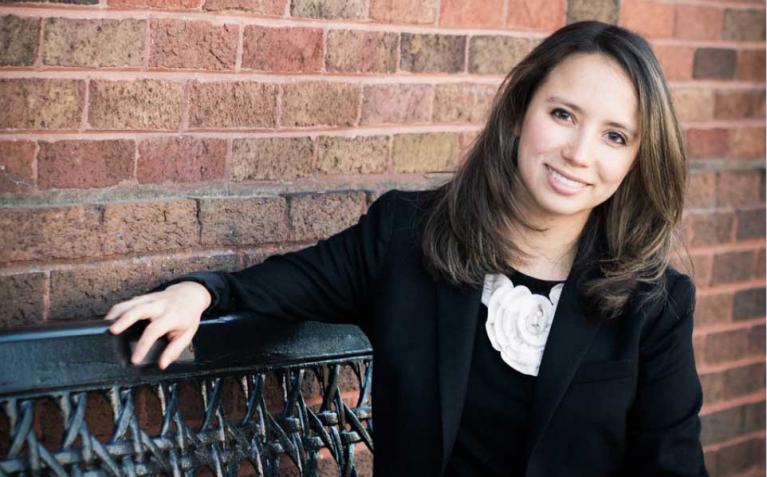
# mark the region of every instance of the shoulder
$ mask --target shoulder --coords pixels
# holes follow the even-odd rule
[[[411,190],[413,191],[393,189],[381,194],[371,205],[370,210],[378,209],[388,216],[394,223],[401,227],[412,227],[420,214],[429,209],[434,199],[438,195],[438,190]]]
[[[669,267],[665,272],[661,283],[662,291],[657,297],[642,304],[637,311],[642,321],[642,334],[643,340],[654,337],[658,338],[679,327],[692,329],[693,318],[695,306],[695,285],[689,276]]]

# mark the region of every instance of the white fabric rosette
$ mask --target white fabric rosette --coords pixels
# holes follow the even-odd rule
[[[504,362],[523,374],[537,376],[545,345],[564,284],[558,284],[551,289],[548,297],[532,293],[527,287],[521,285],[515,286],[507,276],[500,274],[487,274],[485,279],[481,302],[488,307],[488,316],[485,327],[492,346],[499,351]]]

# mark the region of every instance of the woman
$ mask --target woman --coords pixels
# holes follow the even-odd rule
[[[154,341],[165,334],[171,339],[158,364],[164,369],[192,339],[202,312],[246,309],[280,318],[357,323],[369,335],[374,349],[375,476],[483,475],[544,476],[706,476],[699,437],[702,396],[691,344],[694,288],[689,278],[668,268],[674,233],[682,215],[685,184],[685,153],[681,134],[658,63],[645,41],[620,27],[584,21],[564,27],[545,40],[513,69],[500,88],[487,124],[454,179],[434,192],[386,192],[356,225],[305,250],[275,257],[237,273],[195,273],[179,278],[157,291],[114,306],[107,315],[116,334],[141,318],[151,320],[135,349],[132,361],[139,362]]]

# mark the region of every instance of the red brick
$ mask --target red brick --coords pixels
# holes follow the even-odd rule
[[[764,9],[755,10],[735,9],[726,9],[724,12],[722,39],[726,40],[763,42],[765,39],[765,13]]]
[[[300,82],[283,85],[282,108],[282,125],[289,127],[328,126],[351,126],[355,124],[357,119],[357,113],[360,101],[360,85],[335,82]]]
[[[693,71],[693,77],[696,79],[730,79],[734,77],[736,68],[737,56],[736,51],[732,49],[722,48],[699,48],[695,51]]]
[[[315,148],[310,137],[271,137],[269,138],[259,138],[237,139],[233,142],[231,165],[231,179],[235,181],[268,180],[290,180],[311,175]]]
[[[711,89],[695,88],[687,88],[685,89],[676,89],[672,90],[673,101],[678,119],[682,122],[698,122],[714,119],[714,93]]]
[[[41,21],[39,18],[27,17],[20,17],[13,15],[0,16],[0,45],[4,45],[0,52],[0,66],[29,66],[33,65],[36,59],[39,40],[40,25]]]
[[[765,77],[765,49],[758,49],[756,50],[739,50],[737,56],[737,68],[736,77],[739,79],[749,81],[764,81]]]
[[[210,181],[224,178],[227,149],[227,140],[219,139],[184,137],[170,137],[140,141],[138,146],[137,179],[139,183],[188,182]]]
[[[717,294],[698,294],[696,301],[695,316],[695,324],[698,326],[729,322],[732,320],[733,298],[732,293],[721,293]]]
[[[763,172],[751,170],[746,170],[742,171],[723,171],[719,173],[717,189],[718,199],[719,206],[743,207],[747,207],[760,204],[761,191],[764,188],[761,181]]]
[[[498,28],[503,26],[503,18],[499,14],[503,9],[503,0],[441,0],[439,23],[442,26],[456,26],[490,28]]]
[[[364,0],[291,0],[291,16],[327,19],[365,19],[367,11],[367,2]]]
[[[405,71],[416,73],[432,72],[455,73],[464,70],[464,64],[466,37],[458,35],[425,34],[415,33],[402,33],[401,38],[401,45],[400,68]]]
[[[356,223],[366,207],[365,194],[361,192],[350,192],[346,193],[336,193],[295,195],[290,198],[290,220],[293,240],[316,240],[325,238]]]
[[[661,65],[665,78],[670,81],[680,81],[692,79],[694,55],[695,49],[691,47],[672,45],[654,45],[653,49],[656,56]]]
[[[203,9],[209,11],[236,10],[244,11],[265,16],[283,16],[285,10],[286,0],[205,0]]]
[[[322,69],[323,63],[322,53],[323,49],[323,30],[318,28],[298,28],[286,27],[272,28],[257,26],[247,26],[244,31],[242,67],[248,69],[278,72],[318,72]]]
[[[765,280],[767,277],[765,272],[765,268],[767,260],[765,257],[765,248],[761,248],[755,252],[755,258],[753,266],[753,278],[760,280]]]
[[[756,476],[764,472],[752,472],[759,468],[764,459],[759,457],[760,454],[764,454],[764,438],[760,439],[753,439],[743,442],[739,442],[717,449],[716,467],[708,468],[712,475],[752,475]]]
[[[685,5],[677,5],[675,17],[675,36],[679,38],[702,40],[717,40],[719,39],[722,26],[723,12],[720,8]]]
[[[0,110],[4,112],[0,117],[0,129],[76,129],[81,125],[84,93],[84,81],[78,80],[19,78],[21,79],[0,79]]]
[[[364,125],[381,124],[425,124],[430,122],[434,91],[432,85],[400,84],[377,84],[373,85],[366,85],[363,90],[363,100],[360,124]]]
[[[621,5],[619,20],[620,25],[648,38],[672,37],[674,30],[674,6],[670,4],[653,2],[638,0],[624,0]]]
[[[48,18],[45,23],[43,46],[43,62],[48,65],[69,66],[114,67],[135,67],[144,65],[144,56],[147,22],[142,20],[124,19],[123,20]]]
[[[402,173],[425,172],[442,172],[454,170],[457,150],[458,146],[457,135],[452,133],[423,133],[421,134],[399,134],[394,136],[392,154],[395,171]]]
[[[764,119],[765,115],[765,89],[759,90],[745,90],[717,91],[715,94],[715,106],[714,113],[716,119],[732,119],[755,118]]]
[[[596,20],[612,24],[617,23],[619,15],[619,3],[612,0],[568,0],[567,11],[567,23],[571,23],[586,20]]]
[[[13,193],[31,191],[35,186],[35,158],[36,146],[34,142],[28,141],[0,141],[0,193],[8,192]]]
[[[456,84],[436,85],[435,90],[433,121],[438,122],[454,122],[483,124],[487,117],[497,88],[489,85],[471,84]]]
[[[697,171],[688,175],[687,190],[685,198],[685,206],[691,209],[715,207],[716,203],[716,173],[711,171]]]
[[[162,129],[166,130],[178,128],[181,120],[183,85],[179,82],[152,80],[109,81],[104,80],[91,80],[90,85],[89,123],[93,128],[102,129]]]
[[[549,32],[557,29],[565,25],[566,19],[566,0],[558,0],[554,1],[546,0],[509,0],[507,23],[507,28],[527,28]]]
[[[328,174],[364,174],[385,172],[389,154],[389,136],[365,136],[345,137],[323,136],[319,138],[317,170],[321,173]]]
[[[740,282],[745,281],[750,279],[752,275],[754,255],[753,251],[738,251],[736,252],[726,252],[718,254],[714,257],[712,280],[715,285],[726,283]]]
[[[203,21],[187,21],[167,19],[157,19],[151,21],[151,42],[149,63],[151,67],[177,69],[194,69],[218,71],[229,71],[234,70],[236,60],[238,36],[238,27],[233,24],[218,25]]]
[[[437,3],[436,0],[370,0],[370,19],[380,22],[395,23],[432,24],[435,22],[436,8]]]
[[[756,426],[762,425],[764,418],[759,418],[756,414],[764,415],[764,401],[757,403],[747,404],[718,411],[701,416],[702,432],[701,437],[701,441],[704,446],[729,440],[739,436],[750,432],[749,430]],[[714,475],[729,475],[727,474],[711,474]]]
[[[41,189],[58,188],[95,188],[109,186],[132,180],[135,155],[135,144],[128,140],[86,141],[70,141],[41,142],[38,157],[38,184]]]
[[[747,240],[765,237],[765,208],[761,207],[753,210],[737,210],[737,223],[736,236],[737,240]]]
[[[733,309],[733,320],[748,320],[761,318],[765,318],[765,287],[758,287],[745,290],[741,290],[735,293]]]
[[[697,287],[703,287],[708,286],[711,282],[712,276],[713,260],[712,256],[708,255],[697,254],[690,257],[693,264],[693,269],[689,273],[693,278],[693,280]]]
[[[327,71],[370,73],[394,73],[397,68],[397,58],[399,38],[399,34],[388,32],[370,32],[347,30],[329,30],[327,38],[325,59]]]
[[[276,125],[278,87],[273,84],[245,81],[226,81],[222,82],[192,82],[190,90],[189,128],[270,128]]]
[[[764,387],[764,373],[765,367],[764,363],[757,363],[741,367],[728,369],[723,371],[707,373],[700,376],[704,391],[705,404],[719,402],[747,395],[752,393]]]
[[[44,273],[33,273],[0,276],[0,329],[31,325],[42,321],[44,317],[44,295],[46,291],[47,281]]]
[[[729,132],[727,129],[719,128],[712,128],[702,129],[692,128],[687,131],[687,137],[688,155],[694,159],[709,159],[713,158],[720,159],[725,157],[727,153]]]
[[[470,40],[469,48],[468,69],[470,73],[480,74],[507,75],[514,66],[535,47],[538,41],[533,39],[502,36],[473,36]]]
[[[173,201],[116,203],[108,203],[103,206],[103,231],[104,235],[103,250],[106,255],[139,253],[178,250],[185,251],[198,243],[197,204],[192,200],[177,200]]]
[[[201,242],[205,245],[235,245],[239,246],[286,241],[289,235],[287,220],[287,205],[285,199],[281,197],[273,198],[221,198],[201,199],[200,204]]]
[[[108,0],[108,7],[126,7],[130,8],[135,7],[165,9],[198,9],[204,0]]]
[[[758,351],[754,343],[751,342],[751,329],[746,328],[709,334],[706,338],[706,346],[704,351],[706,363],[711,364],[716,364],[730,361],[734,361],[752,356]]]
[[[687,243],[693,246],[712,245],[732,242],[734,234],[734,214],[730,212],[698,212],[688,214],[684,220],[687,230]]]

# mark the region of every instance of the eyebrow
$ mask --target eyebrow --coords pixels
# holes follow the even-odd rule
[[[583,113],[582,108],[559,97],[555,96],[552,96],[546,99],[546,103],[560,103],[566,106],[579,113]],[[632,137],[636,135],[636,131],[621,123],[614,121],[610,121],[606,123],[609,126],[616,127],[624,130],[632,136]]]

